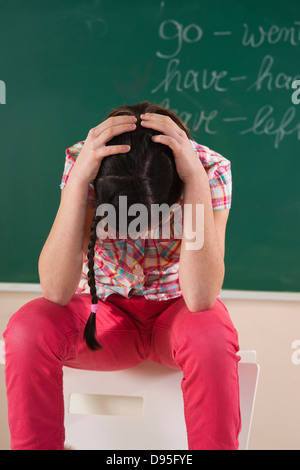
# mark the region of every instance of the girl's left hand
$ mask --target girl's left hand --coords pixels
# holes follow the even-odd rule
[[[141,115],[141,126],[152,129],[163,133],[160,135],[156,135],[152,137],[152,141],[166,145],[172,150],[174,156],[176,168],[180,179],[185,183],[191,178],[205,170],[186,133],[168,116],[156,113],[147,113]]]

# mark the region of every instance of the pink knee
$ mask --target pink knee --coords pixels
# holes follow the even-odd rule
[[[76,315],[72,315],[72,310],[77,307],[80,308],[80,302],[74,298],[67,306],[62,307],[41,297],[29,302],[20,308],[10,319],[4,333],[6,356],[12,353],[17,354],[21,360],[25,360],[24,355],[31,355],[39,349],[51,351],[51,353],[58,357],[62,356],[64,346],[68,337],[76,335],[76,333],[80,328]]]
[[[239,349],[238,338],[237,332],[223,303],[218,298],[215,305],[209,310],[192,313],[186,307],[173,326],[173,332],[176,339],[178,360],[192,362],[198,361],[201,368],[204,366],[210,368],[214,368],[219,365],[224,366],[228,359],[237,362],[236,354]]]

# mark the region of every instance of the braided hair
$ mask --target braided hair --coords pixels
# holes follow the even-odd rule
[[[95,243],[97,238],[96,231],[97,225],[101,218],[101,217],[96,215],[96,211],[95,210],[92,222],[91,227],[90,241],[88,247],[88,255],[87,253],[89,271],[88,272],[88,284],[90,288],[90,292],[92,297],[92,306],[98,306],[98,299],[95,280],[94,265]],[[91,312],[84,331],[84,338],[89,348],[94,351],[103,348],[99,343],[96,337],[96,313],[97,309],[92,307],[92,312]]]
[[[97,226],[103,217],[96,215],[96,208],[101,204],[109,203],[116,209],[116,233],[119,234],[119,196],[126,196],[128,207],[136,203],[143,203],[148,211],[148,226],[150,225],[151,211],[152,204],[161,204],[165,203],[170,206],[178,201],[183,191],[184,184],[177,172],[173,154],[170,148],[164,145],[152,142],[151,137],[160,132],[140,126],[140,115],[148,112],[162,114],[170,116],[180,128],[184,130],[190,139],[190,134],[188,130],[179,118],[174,113],[161,107],[147,102],[143,102],[136,105],[119,107],[107,117],[122,115],[134,115],[137,119],[137,126],[134,131],[114,137],[107,145],[130,145],[131,149],[128,153],[110,156],[102,160],[98,173],[93,183],[95,191],[96,200],[93,204],[94,208],[94,214],[91,226],[90,241],[88,247],[88,282],[92,299],[91,312],[84,330],[84,338],[89,348],[95,351],[103,348],[98,341],[96,331],[96,313],[99,306],[95,279],[94,266],[95,245],[97,238]],[[127,226],[134,220],[134,216],[127,215]]]

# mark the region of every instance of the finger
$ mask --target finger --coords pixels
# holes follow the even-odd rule
[[[94,145],[96,148],[104,145],[112,139],[112,138],[125,133],[134,131],[136,129],[136,125],[131,123],[130,124],[126,124],[114,125],[113,127],[109,127],[104,130],[96,139],[94,143]]]
[[[141,126],[146,128],[150,128],[159,132],[161,132],[166,135],[168,135],[174,138],[178,139],[182,137],[182,132],[175,122],[170,119],[168,120],[162,119],[164,120],[156,119],[149,119],[145,120],[141,120]]]
[[[97,158],[101,158],[100,159],[104,158],[108,156],[127,153],[131,150],[131,147],[128,145],[112,145],[110,146],[105,146],[98,149],[97,154]]]
[[[140,116],[141,122],[155,122],[159,123],[159,122],[171,125],[176,126],[176,123],[168,116],[166,116],[161,114],[151,113],[145,113],[147,114],[143,114]]]
[[[153,124],[154,122],[158,123],[161,122],[165,127],[166,125],[165,129],[169,128],[175,132],[180,136],[184,135],[183,134],[183,131],[178,125],[170,116],[162,114],[156,113],[145,113],[140,116],[142,122],[145,127],[148,127],[146,123],[147,122]]]
[[[165,120],[169,118],[170,117],[163,114],[155,113],[143,113],[145,114],[141,114],[140,117],[142,119],[148,120],[151,119],[161,120]]]
[[[156,135],[152,137],[152,141],[153,141],[156,143],[160,143],[167,146],[174,152],[178,151],[179,145],[178,141],[174,138],[170,136],[164,135]]]
[[[177,124],[170,116],[162,114],[156,113],[144,113],[146,114],[142,114],[140,117],[142,121],[153,121],[162,122],[170,125],[174,127],[174,128],[178,128],[180,131],[180,127]]]
[[[135,116],[129,115],[121,115],[123,116],[119,116],[111,117],[106,120],[102,122],[97,126],[91,129],[89,133],[93,138],[97,137],[108,128],[113,127],[124,124],[132,124],[136,123],[137,120]]]
[[[98,127],[100,131],[103,131],[108,128],[122,124],[126,124],[135,123],[137,122],[137,118],[135,116],[129,115],[123,115],[119,116],[113,116],[104,121],[105,122],[100,123]]]

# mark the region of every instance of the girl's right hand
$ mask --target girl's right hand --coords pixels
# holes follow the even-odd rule
[[[137,119],[133,116],[127,115],[111,117],[90,130],[83,146],[77,158],[69,178],[72,176],[87,184],[91,183],[95,179],[100,167],[102,161],[105,157],[117,154],[130,152],[131,147],[128,145],[112,145],[106,146],[106,143],[116,136],[136,129],[136,124]]]

